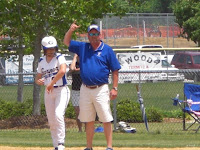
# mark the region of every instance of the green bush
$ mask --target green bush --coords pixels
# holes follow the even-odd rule
[[[163,116],[161,112],[162,111],[160,111],[157,109],[153,107],[152,107],[148,109],[147,110],[146,112],[149,123],[150,122],[162,122],[163,120]]]
[[[132,101],[134,100],[128,99],[122,99],[124,100],[120,100],[117,105],[117,117],[118,121],[133,122],[143,122],[142,115],[142,113],[140,109],[140,104],[137,102]],[[158,110],[154,108],[149,108],[151,109],[146,109],[146,112],[147,118],[149,122],[161,122],[163,120],[162,115]]]
[[[167,118],[182,118],[183,114],[182,110],[180,109],[176,110],[168,111],[163,112],[163,116]]]
[[[121,101],[117,103],[117,117],[118,121],[134,122],[142,122],[140,107],[138,103],[132,102],[134,101],[129,99],[125,99],[123,100],[119,100]]]
[[[22,103],[10,101],[0,100],[0,120],[9,118],[17,116],[27,116],[32,115],[33,109],[33,100],[30,99]],[[140,104],[130,99],[122,99],[124,100],[120,100],[117,104],[117,117],[118,121],[133,122],[143,122],[142,115],[140,108]],[[163,120],[163,116],[166,117],[171,117],[180,118],[182,113],[180,111],[170,112],[163,112],[153,107],[151,108],[146,109],[146,113],[148,121],[151,122],[160,122]],[[66,110],[65,117],[68,118],[75,118],[75,111],[70,101]],[[45,106],[43,102],[41,105],[41,115],[46,115]],[[113,105],[110,106],[113,107]]]
[[[10,118],[16,116],[26,116],[31,114],[32,112],[32,108],[30,104],[29,105],[29,101],[22,103],[10,101],[0,100],[0,119],[5,119]]]
[[[33,99],[32,101],[31,99],[24,102],[20,103],[16,101],[10,101],[0,100],[0,120],[18,116],[27,116],[32,115],[33,109]],[[71,103],[70,102],[67,108],[65,116],[68,118],[75,118],[75,114],[74,109]],[[41,105],[41,115],[46,115],[45,106],[43,102]]]
[[[68,106],[66,110],[65,117],[68,118],[75,119],[75,113],[74,108],[71,102],[68,104]]]

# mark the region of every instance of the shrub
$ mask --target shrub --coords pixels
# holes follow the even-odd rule
[[[5,119],[6,119],[17,116],[27,116],[32,115],[33,109],[33,100],[30,99],[22,103],[10,101],[0,100],[0,120]],[[118,121],[133,122],[143,122],[142,115],[140,108],[140,104],[130,99],[122,99],[124,100],[120,100],[117,104],[117,117]],[[176,117],[180,117],[180,114],[182,113],[177,112],[170,115],[169,111],[168,113],[160,111],[158,109],[151,107],[153,108],[150,108],[146,109],[146,113],[148,121],[151,122],[161,122],[163,119],[163,114],[165,114],[164,116],[168,115],[168,117],[172,116]],[[75,118],[75,111],[70,101],[66,110],[65,117],[68,118]],[[43,102],[41,105],[41,115],[46,115],[45,106]],[[113,105],[110,106],[113,107]]]
[[[122,99],[124,100],[120,100],[117,105],[117,117],[118,121],[133,122],[143,122],[142,113],[140,109],[140,104],[137,102],[132,101],[134,100],[128,99]],[[155,121],[157,122],[161,122],[163,119],[161,114],[158,110],[154,108],[149,108],[151,109],[146,109],[146,113],[148,121],[151,122]]]
[[[72,103],[69,103],[67,109],[66,110],[65,117],[68,118],[74,119],[75,117],[75,113]]]
[[[162,122],[163,121],[163,117],[161,113],[162,112],[157,109],[153,107],[152,107],[148,109],[147,110],[146,112],[149,123],[150,122]]]
[[[133,100],[129,99],[125,99],[123,100],[119,100],[121,101],[117,103],[117,118],[119,121],[134,122],[142,122],[140,107],[138,103],[133,102]]]
[[[179,110],[174,110],[163,112],[163,116],[165,117],[172,118],[182,118],[183,114],[182,110],[178,109]]]
[[[32,108],[29,103],[29,101],[25,102],[27,103],[22,103],[10,101],[0,100],[0,119],[5,119],[10,118],[16,116],[24,116],[24,115],[26,116],[32,114]]]
[[[27,116],[32,115],[33,109],[33,100],[30,99],[24,102],[20,103],[16,101],[10,101],[0,100],[0,120],[18,116]],[[71,103],[70,102],[67,108],[65,116],[68,118],[75,118],[75,114],[74,109]],[[45,106],[43,102],[41,105],[41,115],[46,115]]]

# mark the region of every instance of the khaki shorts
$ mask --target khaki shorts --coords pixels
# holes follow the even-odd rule
[[[97,88],[93,89],[88,88],[82,84],[80,91],[80,96],[79,107],[80,109],[79,118],[81,122],[88,122],[95,121],[96,115],[97,114],[100,122],[109,122],[113,121],[112,113],[110,107],[110,93],[109,88],[107,84],[105,84]]]
[[[80,95],[80,91],[72,90],[71,93],[71,101],[73,106],[76,107],[74,106],[79,106]]]

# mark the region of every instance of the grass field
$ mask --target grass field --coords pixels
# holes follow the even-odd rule
[[[113,143],[114,147],[156,147],[160,148],[165,147],[169,148],[176,147],[200,147],[200,130],[197,134],[193,130],[187,131],[183,131],[183,125],[181,121],[177,121],[171,122],[149,123],[149,128],[150,132],[147,132],[143,123],[135,123],[129,124],[133,127],[138,131],[134,134],[114,132],[113,139]],[[172,105],[172,101],[170,98],[175,96],[178,92],[183,99],[183,82],[158,82],[156,83],[142,83],[141,88],[144,101],[146,107],[155,107],[161,110],[166,111],[178,110],[178,108]],[[0,130],[0,145],[12,146],[33,147],[51,147],[51,143],[50,133],[48,129],[40,129],[28,130],[17,129],[15,130]],[[67,129],[66,144],[67,147],[85,147],[85,133],[80,133],[74,132],[74,129]],[[137,101],[137,96],[135,84],[126,83],[128,84],[119,84],[119,92],[118,96],[117,101],[124,99],[132,99],[133,101]],[[0,92],[0,99],[15,101],[17,96],[17,86],[2,86]],[[96,133],[94,139],[94,146],[106,147],[105,138],[103,133]],[[24,99],[32,99],[32,94],[33,88],[32,84],[24,87]],[[195,129],[198,125],[200,124],[195,124]],[[41,96],[43,100],[43,95],[41,95]],[[44,90],[44,88],[41,89]]]
[[[147,132],[143,123],[135,123],[130,125],[138,130],[135,134],[122,133],[114,132],[113,139],[113,146],[116,148],[113,150],[200,150],[200,130],[197,134],[193,131],[182,131],[183,126],[182,122],[163,122],[159,123],[149,123],[149,128],[150,132]],[[0,129],[0,150],[47,150],[52,149],[52,143],[50,134],[49,129],[36,129],[32,130],[28,129],[24,130],[20,129],[4,130]],[[180,109],[174,106],[173,107],[171,98],[176,96],[178,92],[183,100],[183,82],[158,82],[156,83],[142,83],[141,93],[144,99],[144,103],[146,108],[154,107],[158,108],[163,111],[169,111],[178,110]],[[178,48],[183,47],[195,47],[194,42],[181,38],[170,39],[164,38],[145,38],[145,41],[142,39],[139,40],[140,44],[160,44],[166,47],[173,47],[173,45]],[[86,141],[85,133],[78,133],[71,129],[67,129],[66,136],[66,150],[68,150],[70,146],[72,148],[69,150],[83,150],[83,147],[85,147]],[[128,84],[119,84],[119,91],[117,101],[124,99],[132,99],[133,101],[137,101],[137,95],[136,91],[135,84],[126,83]],[[17,101],[17,86],[0,86],[0,99],[11,101]],[[128,38],[123,40],[119,39],[111,39],[106,42],[112,46],[130,46],[137,45],[137,38]],[[105,150],[106,143],[105,138],[103,133],[96,133],[94,137],[94,142],[93,142],[95,149],[93,150]],[[33,85],[25,85],[23,94],[24,100],[33,99]],[[43,94],[44,88],[42,88],[41,97],[43,103]],[[13,148],[3,147],[4,146],[13,146]],[[196,123],[195,127],[199,126]],[[74,148],[79,147],[81,148]]]
[[[141,93],[143,97],[146,107],[149,107],[154,106],[159,108],[163,110],[171,110],[178,109],[172,105],[172,103],[171,98],[176,96],[177,93],[179,93],[181,97],[179,98],[183,98],[183,82],[158,82],[156,83],[142,83],[141,88]],[[119,101],[123,99],[132,99],[133,101],[137,101],[137,97],[136,84],[132,83],[127,83],[125,84],[119,84],[119,90],[118,94],[117,101]],[[16,85],[10,86],[1,86],[0,89],[0,99],[6,100],[9,101],[17,101],[17,87]],[[23,92],[24,101],[29,99],[33,99],[33,86],[31,85],[25,85],[24,88],[24,94]],[[41,93],[41,98],[43,102],[43,94],[44,88],[43,86]]]
[[[157,148],[164,147],[168,148],[177,147],[200,147],[200,141],[199,143],[200,135],[199,133],[197,134],[180,131],[179,133],[167,133],[163,134],[157,133],[153,133],[141,132],[132,134],[128,133],[114,133],[113,138],[113,146],[116,147],[159,147]],[[33,147],[50,147],[52,146],[51,141],[50,134],[49,130],[45,129],[43,130],[1,130],[0,133],[1,133],[0,140],[0,145],[12,146]],[[78,133],[68,131],[66,134],[66,146],[69,147],[84,147],[86,142],[85,138],[86,140],[85,133]],[[106,145],[106,141],[103,133],[95,133],[93,145],[96,146],[105,147]]]
[[[142,83],[141,88],[141,93],[144,100],[144,103],[146,107],[150,107],[152,106],[160,108],[160,109],[168,111],[171,110],[178,109],[172,105],[172,101],[171,98],[176,96],[177,92],[178,93],[180,94],[180,98],[183,98],[183,86],[184,86],[183,82],[158,82],[156,83]],[[128,84],[120,84],[119,87],[119,91],[118,95],[117,100],[119,100],[127,98],[132,99],[136,101],[137,99],[137,97],[136,84],[131,84],[126,83]]]
[[[180,114],[181,110],[177,107],[173,106],[173,101],[170,99],[176,96],[176,94],[180,94],[180,98],[183,99],[184,97],[183,93],[183,89],[184,83],[182,82],[160,82],[152,83],[148,82],[146,83],[142,83],[141,86],[141,93],[144,100],[144,104],[147,110],[150,108],[155,108],[163,114],[174,114],[174,111],[176,114]],[[138,83],[128,83],[124,84],[119,84],[119,90],[117,99],[117,102],[128,99],[132,100],[133,102],[137,102],[137,97],[136,84]],[[16,85],[10,86],[12,85],[8,86],[1,86],[0,89],[0,99],[8,101],[17,101],[17,87]],[[31,85],[25,85],[24,88],[23,93],[23,97],[24,101],[33,99],[33,86]],[[44,87],[42,87],[41,90],[41,101],[43,104],[44,100]],[[170,116],[174,117],[174,115]]]

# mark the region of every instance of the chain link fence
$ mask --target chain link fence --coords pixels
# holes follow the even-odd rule
[[[118,96],[116,100],[112,101],[112,106],[114,118],[115,119],[113,123],[115,130],[119,121],[124,121],[118,119],[118,115],[117,106],[120,101],[128,99],[134,102],[138,103],[137,91],[136,90],[136,85],[139,85],[140,89],[147,115],[148,117],[148,110],[152,108],[159,111],[162,115],[169,114],[174,112],[181,111],[178,107],[173,106],[173,101],[170,99],[173,98],[178,94],[180,95],[180,99],[184,99],[184,95],[183,91],[184,83],[187,82],[198,84],[200,77],[200,70],[190,70],[186,70],[170,71],[161,71],[157,70],[153,71],[149,71],[119,72],[119,87]],[[18,83],[8,82],[10,78],[17,80],[18,74],[0,74],[1,81],[0,86],[0,100],[13,101],[17,102]],[[168,132],[168,130],[172,130],[173,132],[182,131],[183,127],[183,120],[180,118],[170,118],[164,117],[162,122],[149,122],[149,130],[152,132],[156,132],[160,131],[164,132]],[[14,120],[18,120],[13,124],[9,125],[16,128],[22,126],[36,128],[40,128],[39,124],[43,123],[43,127],[48,127],[46,116],[39,117],[37,116],[29,116],[31,117],[24,116],[20,116],[14,119]],[[23,102],[33,100],[33,83],[24,83],[23,92]],[[66,125],[69,126],[68,130],[75,132],[79,131],[78,130],[74,119],[66,118]],[[135,122],[130,124],[139,131],[145,132],[145,126],[143,122]],[[44,86],[41,90],[41,101],[43,104],[44,98]],[[68,80],[68,85],[71,90],[71,78],[69,75]],[[195,78],[191,79],[187,79],[185,75],[194,76]],[[186,124],[192,121],[191,118],[187,118]],[[110,76],[110,87],[112,87],[111,80],[112,76]],[[24,74],[23,77],[27,77],[27,74]],[[70,109],[72,114],[73,109]],[[28,76],[32,76],[35,74],[29,75]],[[139,112],[133,112],[136,113],[141,113]],[[14,111],[13,109],[9,111]],[[9,123],[7,122],[7,127]],[[130,118],[133,116],[129,116]],[[11,121],[8,119],[7,121]],[[13,119],[12,117],[12,123]]]
[[[166,48],[170,48],[191,47],[196,47],[196,44],[193,42],[180,37],[181,30],[182,30],[179,26],[175,21],[175,16],[171,13],[129,13],[121,17],[117,16],[113,16],[113,14],[107,14],[101,19],[96,20],[96,22],[101,28],[101,33],[103,41],[108,44],[114,48],[121,47],[125,48],[129,48],[136,45],[161,45]],[[87,41],[87,34],[80,34],[78,39],[82,41]]]
[[[181,70],[170,70],[166,69],[166,71],[162,71],[158,70],[142,72],[143,71],[133,71],[129,72],[125,71],[120,71],[119,78],[118,96],[116,100],[112,101],[111,105],[113,110],[114,121],[113,123],[116,130],[118,121],[125,121],[119,119],[119,112],[117,109],[119,102],[126,99],[138,103],[136,85],[139,85],[144,102],[147,114],[148,116],[148,110],[155,109],[159,111],[163,116],[162,122],[149,122],[149,128],[150,132],[178,132],[183,130],[183,119],[175,117],[176,114],[182,112],[179,108],[173,106],[173,101],[170,99],[179,94],[181,99],[184,99],[183,87],[185,82],[199,84],[200,78],[199,70],[195,69],[193,70],[189,69]],[[95,20],[101,26],[102,38],[104,42],[115,48],[121,47],[126,48],[137,45],[161,45],[165,47],[173,48],[196,47],[195,43],[179,37],[181,30],[175,22],[175,16],[172,14],[153,14],[150,13],[146,14],[126,14],[126,16],[120,17],[109,14],[105,15],[103,19]],[[18,94],[18,83],[19,74],[5,73],[5,65],[0,60],[0,100],[4,100],[8,101],[17,102]],[[0,120],[1,130],[4,123],[4,128],[8,127],[15,128],[20,128],[21,126],[35,128],[44,128],[48,127],[46,116],[32,116],[20,116],[15,118],[11,118],[7,120],[2,119]],[[22,74],[24,83],[22,96],[23,98],[23,103],[33,101],[33,91],[34,73],[30,74]],[[73,132],[77,132],[78,128],[74,119],[66,118],[66,123],[67,129]],[[143,122],[135,122],[129,124],[136,129],[141,132],[146,132],[145,126]],[[164,51],[164,58],[170,63],[175,52],[176,51]],[[70,102],[67,110],[70,116],[73,116],[74,110]],[[80,34],[78,40],[83,41],[87,41],[87,34]],[[41,102],[43,105],[44,99],[44,86],[41,89]],[[72,79],[71,76],[68,76],[68,85],[71,90]],[[110,75],[109,85],[112,86],[112,80]],[[190,123],[192,120],[188,117],[186,123]],[[12,71],[14,68],[8,68]],[[172,118],[165,116],[173,116]],[[140,112],[132,112],[135,113],[142,113]],[[0,111],[0,117],[1,115],[1,109]],[[10,110],[11,112],[16,110]],[[44,126],[38,126],[42,124]]]

